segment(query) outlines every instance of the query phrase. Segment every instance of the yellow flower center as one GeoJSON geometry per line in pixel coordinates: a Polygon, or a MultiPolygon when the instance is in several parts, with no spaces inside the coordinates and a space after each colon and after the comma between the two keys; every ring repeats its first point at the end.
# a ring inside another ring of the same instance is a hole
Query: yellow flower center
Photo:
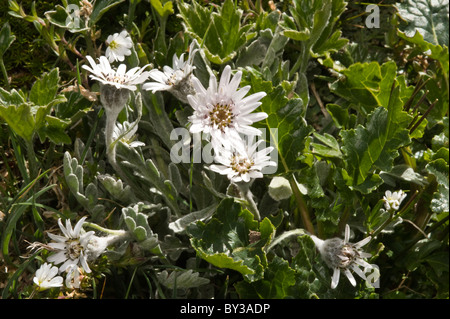
{"type": "Polygon", "coordinates": [[[67,242],[67,254],[70,259],[74,260],[79,257],[83,250],[83,248],[80,244],[78,240],[72,240],[67,242]]]}
{"type": "Polygon", "coordinates": [[[128,80],[128,77],[125,75],[120,76],[116,75],[116,73],[112,72],[114,73],[107,74],[105,77],[105,79],[109,82],[123,84],[128,80]]]}
{"type": "Polygon", "coordinates": [[[119,44],[115,41],[114,40],[110,42],[109,47],[113,50],[117,49],[119,46],[119,44]]]}
{"type": "Polygon", "coordinates": [[[232,169],[240,174],[244,174],[248,172],[254,164],[254,162],[248,158],[244,156],[238,155],[234,155],[231,160],[231,165],[230,165],[232,169]]]}
{"type": "Polygon", "coordinates": [[[209,113],[210,119],[213,124],[217,125],[219,129],[223,131],[225,127],[228,127],[233,119],[234,116],[231,110],[231,106],[227,104],[225,106],[219,103],[214,106],[213,110],[209,113]]]}

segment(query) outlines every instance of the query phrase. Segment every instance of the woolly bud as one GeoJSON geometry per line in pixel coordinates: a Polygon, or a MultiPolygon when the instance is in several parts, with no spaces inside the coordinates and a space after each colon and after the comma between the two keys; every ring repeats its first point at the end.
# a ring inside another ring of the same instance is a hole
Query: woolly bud
{"type": "Polygon", "coordinates": [[[282,177],[274,177],[271,182],[268,190],[269,194],[274,200],[278,201],[289,198],[292,194],[292,190],[290,186],[289,182],[286,178],[282,177]]]}

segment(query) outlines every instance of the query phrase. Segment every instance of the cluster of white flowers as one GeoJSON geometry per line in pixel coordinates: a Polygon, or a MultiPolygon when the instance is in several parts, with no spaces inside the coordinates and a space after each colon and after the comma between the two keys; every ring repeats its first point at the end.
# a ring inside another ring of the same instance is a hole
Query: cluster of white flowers
{"type": "MultiPolygon", "coordinates": [[[[248,182],[252,179],[262,177],[261,170],[267,166],[276,166],[275,162],[271,161],[268,154],[273,150],[272,146],[256,151],[261,142],[253,143],[253,136],[261,136],[261,131],[251,125],[268,117],[265,112],[252,112],[261,105],[260,101],[267,93],[259,92],[246,96],[252,87],[248,86],[239,88],[243,72],[237,71],[232,78],[232,71],[230,66],[225,66],[218,84],[215,76],[211,75],[207,90],[193,74],[194,68],[194,55],[199,50],[194,47],[199,45],[195,40],[190,44],[188,58],[184,60],[184,53],[179,57],[175,54],[173,58],[173,66],[163,66],[162,71],[155,69],[144,71],[147,66],[134,68],[126,72],[126,64],[120,64],[117,70],[111,67],[110,62],[117,61],[124,61],[125,56],[131,54],[132,42],[127,32],[123,31],[108,37],[107,41],[109,45],[106,51],[106,56],[100,56],[98,65],[90,56],[86,56],[91,66],[84,65],[83,68],[92,73],[89,77],[100,82],[106,89],[102,90],[101,99],[107,113],[115,123],[118,114],[126,102],[128,95],[122,91],[135,91],[138,84],[143,84],[142,89],[154,92],[160,91],[168,91],[183,102],[189,103],[193,110],[193,114],[189,118],[191,133],[204,133],[210,135],[212,145],[215,152],[215,160],[218,165],[212,165],[210,169],[226,176],[233,182],[248,182]],[[156,82],[145,82],[149,77],[156,82]]],[[[117,138],[122,134],[130,141],[137,128],[129,132],[127,124],[116,124],[112,137],[117,138]]],[[[133,142],[130,147],[143,146],[141,142],[133,142]]]]}
{"type": "Polygon", "coordinates": [[[397,192],[392,192],[388,190],[388,191],[385,192],[385,196],[383,197],[384,203],[386,210],[394,210],[394,211],[398,210],[403,200],[406,198],[407,194],[400,190],[397,192]]]}
{"type": "Polygon", "coordinates": [[[83,274],[87,274],[92,272],[88,263],[96,260],[105,250],[108,246],[118,239],[119,235],[112,235],[104,237],[95,236],[94,231],[85,232],[82,226],[85,223],[86,217],[82,217],[77,223],[73,229],[69,219],[66,220],[65,227],[60,218],[57,223],[63,235],[58,235],[50,233],[47,234],[53,241],[46,246],[52,253],[46,260],[50,263],[45,263],[37,270],[33,279],[39,290],[45,290],[54,287],[63,287],[63,277],[56,274],[66,273],[65,286],[70,289],[79,288],[83,274]],[[53,265],[59,265],[58,267],[53,265]]]}
{"type": "Polygon", "coordinates": [[[256,151],[262,140],[254,143],[252,137],[261,135],[261,131],[251,126],[255,122],[265,119],[268,115],[264,112],[251,113],[261,104],[260,100],[265,96],[266,92],[258,92],[245,97],[252,87],[248,86],[238,89],[243,74],[240,70],[231,78],[231,66],[225,66],[218,84],[215,75],[210,77],[208,89],[205,89],[197,78],[192,79],[196,95],[188,95],[188,102],[195,112],[189,117],[191,133],[203,132],[211,135],[211,143],[215,152],[215,161],[221,165],[211,165],[210,169],[226,176],[233,182],[248,182],[253,178],[263,177],[261,171],[265,166],[276,166],[275,162],[271,161],[268,155],[274,148],[270,147],[256,151]],[[246,142],[240,134],[248,137],[246,142]]]}

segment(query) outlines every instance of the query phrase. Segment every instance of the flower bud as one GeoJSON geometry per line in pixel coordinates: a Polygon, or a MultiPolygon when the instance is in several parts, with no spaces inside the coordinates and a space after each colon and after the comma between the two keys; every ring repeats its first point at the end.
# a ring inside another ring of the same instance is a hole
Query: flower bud
{"type": "Polygon", "coordinates": [[[100,98],[101,102],[107,113],[107,116],[110,116],[110,114],[115,114],[115,118],[119,114],[126,104],[128,100],[131,92],[127,89],[118,89],[111,85],[101,85],[100,92],[100,98]]]}
{"type": "Polygon", "coordinates": [[[268,191],[270,196],[275,200],[278,201],[289,198],[292,194],[292,190],[290,186],[289,182],[286,178],[282,177],[274,177],[269,185],[268,191]]]}

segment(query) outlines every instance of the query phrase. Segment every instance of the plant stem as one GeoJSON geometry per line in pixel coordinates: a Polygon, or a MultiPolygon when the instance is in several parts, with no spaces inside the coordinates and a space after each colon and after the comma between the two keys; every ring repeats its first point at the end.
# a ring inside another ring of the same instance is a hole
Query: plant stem
{"type": "Polygon", "coordinates": [[[416,191],[411,197],[408,201],[397,214],[393,214],[396,212],[391,210],[389,218],[377,229],[371,234],[372,238],[374,238],[386,227],[393,221],[398,218],[402,216],[407,210],[413,202],[420,192],[416,191]]]}
{"type": "Polygon", "coordinates": [[[129,31],[131,30],[132,24],[134,19],[135,11],[137,4],[140,1],[134,0],[130,0],[129,3],[129,7],[127,21],[126,29],[129,31]]]}
{"type": "Polygon", "coordinates": [[[113,230],[102,227],[94,223],[86,222],[83,224],[89,227],[100,231],[111,235],[117,236],[121,236],[125,237],[128,233],[127,231],[121,230],[113,230]]]}
{"type": "Polygon", "coordinates": [[[309,215],[308,209],[304,201],[301,193],[299,189],[296,181],[294,176],[292,174],[289,180],[291,188],[292,189],[297,203],[297,207],[300,213],[301,219],[303,223],[305,228],[310,234],[315,235],[315,231],[309,215]]]}
{"type": "Polygon", "coordinates": [[[117,173],[127,184],[132,185],[133,184],[117,163],[116,158],[116,149],[117,143],[114,141],[113,134],[118,114],[119,113],[106,112],[107,117],[106,121],[105,134],[105,139],[107,151],[107,157],[109,162],[113,168],[117,173]]]}
{"type": "Polygon", "coordinates": [[[344,231],[345,227],[346,224],[350,214],[350,206],[346,205],[344,209],[344,211],[341,216],[339,221],[338,228],[338,233],[340,234],[344,231]]]}
{"type": "Polygon", "coordinates": [[[0,56],[0,68],[1,68],[5,83],[5,87],[8,92],[10,89],[10,87],[7,72],[4,64],[3,57],[0,56]]]}
{"type": "Polygon", "coordinates": [[[253,199],[253,195],[251,191],[250,190],[250,183],[240,182],[242,183],[236,183],[240,191],[242,197],[247,203],[247,207],[253,214],[255,218],[259,221],[261,220],[261,217],[258,209],[256,204],[253,199]]]}
{"type": "Polygon", "coordinates": [[[289,79],[292,79],[294,75],[300,67],[299,73],[304,73],[308,64],[309,58],[309,53],[310,47],[305,45],[302,42],[301,48],[302,46],[302,51],[293,67],[292,68],[289,73],[289,79]]]}
{"type": "Polygon", "coordinates": [[[287,238],[293,236],[298,236],[305,235],[306,233],[304,229],[295,229],[293,230],[287,231],[282,234],[273,240],[269,246],[267,248],[266,253],[268,252],[275,246],[287,238]]]}
{"type": "Polygon", "coordinates": [[[34,146],[33,145],[32,140],[27,140],[26,143],[26,147],[28,160],[29,166],[30,180],[31,180],[35,179],[38,175],[38,164],[34,150],[34,146]]]}

